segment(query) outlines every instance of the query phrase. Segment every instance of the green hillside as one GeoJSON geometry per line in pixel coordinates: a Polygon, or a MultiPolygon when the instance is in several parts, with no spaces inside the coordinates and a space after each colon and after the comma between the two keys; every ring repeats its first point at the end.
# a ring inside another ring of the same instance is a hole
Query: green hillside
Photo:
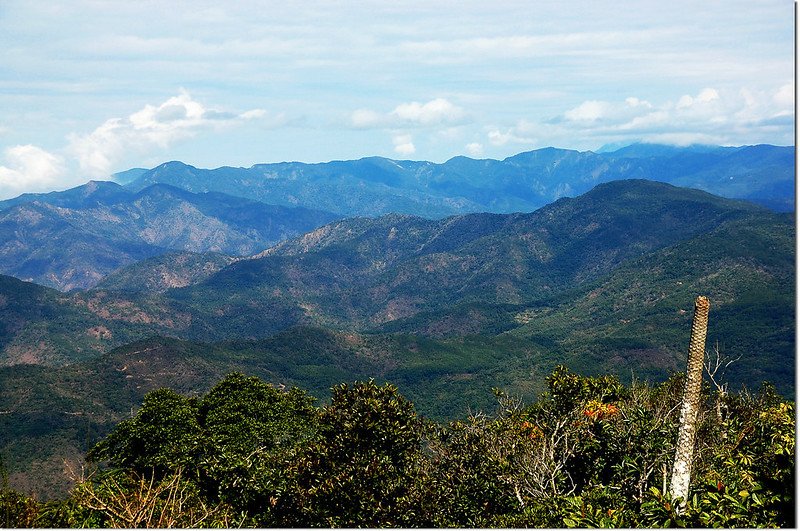
{"type": "Polygon", "coordinates": [[[79,468],[79,455],[137,407],[145,393],[165,386],[187,394],[206,392],[213,383],[232,371],[243,371],[273,383],[302,387],[321,399],[327,399],[331,387],[343,381],[374,379],[395,382],[405,394],[415,400],[422,413],[441,420],[493,407],[492,388],[501,387],[532,399],[542,389],[543,377],[558,363],[555,358],[538,358],[525,342],[512,339],[469,338],[450,341],[439,341],[404,335],[364,335],[311,328],[294,328],[262,341],[242,341],[209,345],[162,338],[144,340],[82,362],[58,368],[27,364],[0,368],[0,452],[11,474],[10,481],[16,488],[45,496],[59,494],[70,483],[63,472],[63,460],[79,468]]]}
{"type": "Polygon", "coordinates": [[[474,214],[433,221],[403,216],[388,216],[372,220],[360,217],[330,224],[304,236],[275,246],[256,259],[236,262],[198,285],[170,292],[167,297],[210,319],[210,325],[200,319],[193,324],[197,339],[217,339],[206,332],[221,329],[222,318],[234,338],[252,323],[256,330],[274,331],[289,324],[319,324],[367,329],[426,311],[434,311],[465,303],[524,304],[543,298],[558,297],[565,291],[609,273],[626,261],[703,233],[724,223],[750,215],[770,217],[770,213],[746,203],[727,200],[704,193],[646,181],[620,181],[601,185],[577,199],[563,199],[531,214],[474,214]]]}
{"type": "Polygon", "coordinates": [[[184,287],[204,280],[236,260],[236,258],[218,253],[196,253],[175,251],[166,253],[155,257],[143,260],[113,272],[106,276],[94,287],[100,290],[160,293],[175,287],[184,287]]]}
{"type": "MultiPolygon", "coordinates": [[[[229,263],[200,255],[178,255],[146,261],[116,273],[104,288],[67,295],[41,290],[29,299],[41,301],[37,315],[14,290],[23,285],[10,280],[0,286],[0,294],[9,300],[9,320],[1,339],[3,365],[27,360],[51,365],[84,358],[154,334],[205,342],[264,338],[293,326],[323,326],[341,330],[389,332],[398,331],[436,337],[513,333],[547,349],[558,346],[560,354],[583,355],[580,350],[606,352],[596,337],[620,349],[626,337],[637,337],[640,351],[675,349],[677,338],[647,331],[660,327],[652,319],[681,328],[688,317],[679,311],[698,293],[707,293],[721,312],[720,330],[729,330],[729,337],[718,337],[724,349],[742,352],[759,339],[743,337],[756,321],[781,337],[790,332],[794,253],[793,227],[789,218],[743,203],[649,181],[619,181],[602,185],[577,199],[563,199],[531,214],[475,214],[435,220],[393,215],[376,219],[358,218],[336,222],[274,247],[252,259],[229,263]],[[748,316],[747,305],[771,309],[748,316]]],[[[766,348],[770,358],[789,359],[783,339],[766,348]]],[[[674,365],[659,354],[656,366],[666,369],[674,365]]],[[[648,366],[631,359],[631,364],[646,371],[648,366]]]]}

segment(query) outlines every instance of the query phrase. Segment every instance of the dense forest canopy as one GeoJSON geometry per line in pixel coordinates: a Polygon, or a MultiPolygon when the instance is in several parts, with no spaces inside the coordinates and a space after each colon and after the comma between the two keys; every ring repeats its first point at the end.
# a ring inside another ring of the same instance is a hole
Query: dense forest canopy
{"type": "Polygon", "coordinates": [[[237,527],[528,527],[717,527],[794,526],[795,407],[766,384],[756,393],[728,393],[723,386],[704,386],[690,495],[683,512],[665,490],[675,446],[684,375],[678,374],[658,385],[636,382],[626,387],[614,376],[584,377],[559,366],[547,379],[547,392],[530,405],[497,390],[497,410],[440,424],[420,415],[394,385],[365,381],[334,386],[329,403],[320,405],[303,390],[281,388],[237,372],[228,375],[203,396],[186,397],[166,388],[148,393],[136,414],[121,423],[88,453],[89,467],[67,499],[41,503],[5,487],[0,495],[0,524],[4,527],[237,527]]]}

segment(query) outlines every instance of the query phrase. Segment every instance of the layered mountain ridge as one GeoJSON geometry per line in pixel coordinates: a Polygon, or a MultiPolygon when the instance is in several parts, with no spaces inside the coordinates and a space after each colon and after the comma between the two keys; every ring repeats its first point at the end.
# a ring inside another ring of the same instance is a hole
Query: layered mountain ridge
{"type": "Polygon", "coordinates": [[[300,205],[334,212],[343,216],[376,216],[391,213],[402,213],[434,218],[470,212],[488,212],[503,213],[533,211],[561,197],[580,195],[600,183],[622,179],[645,179],[704,190],[724,197],[750,200],[782,212],[794,209],[794,148],[763,145],[735,147],[693,146],[683,148],[642,144],[636,144],[610,153],[581,152],[555,148],[546,148],[523,153],[501,160],[486,159],[478,160],[460,156],[439,164],[423,161],[394,160],[376,157],[316,164],[292,162],[255,165],[249,168],[224,167],[211,170],[198,168],[178,162],[165,163],[142,174],[126,186],[136,191],[155,183],[164,183],[196,192],[216,191],[280,205],[300,205]]]}
{"type": "MultiPolygon", "coordinates": [[[[605,183],[575,199],[564,198],[531,214],[470,214],[435,220],[395,214],[376,218],[353,218],[333,222],[246,259],[186,254],[148,260],[118,271],[99,289],[67,295],[38,290],[38,298],[57,302],[64,317],[56,324],[45,318],[8,318],[20,324],[6,333],[3,365],[33,358],[39,363],[60,364],[155,334],[206,342],[263,338],[295,326],[322,326],[364,332],[402,332],[437,337],[506,332],[561,341],[565,349],[577,330],[585,330],[585,339],[569,350],[574,354],[597,338],[596,330],[621,337],[635,337],[652,324],[629,315],[629,308],[657,308],[679,330],[690,317],[686,312],[694,289],[708,295],[719,312],[751,299],[781,307],[780,331],[791,326],[787,294],[793,293],[794,234],[791,215],[773,213],[749,203],[720,198],[707,193],[649,181],[635,180],[605,183]],[[574,331],[566,329],[551,319],[578,311],[574,331]],[[26,345],[41,345],[35,354],[19,352],[26,345]],[[640,285],[641,300],[629,287],[640,285]],[[587,301],[605,300],[601,309],[587,301]],[[696,270],[685,266],[697,262],[696,270]]],[[[745,329],[727,325],[735,351],[745,329]]],[[[648,345],[662,352],[676,344],[662,337],[648,345]]],[[[754,316],[755,321],[775,318],[775,314],[754,316]]],[[[27,284],[9,282],[17,291],[27,284]]]]}
{"type": "Polygon", "coordinates": [[[92,288],[111,272],[136,262],[170,252],[212,252],[242,257],[262,252],[274,244],[312,230],[338,218],[358,216],[374,217],[394,213],[437,219],[457,214],[531,212],[561,197],[575,197],[602,183],[623,179],[640,178],[704,190],[724,197],[745,199],[781,212],[794,209],[794,154],[791,148],[771,146],[718,147],[704,146],[677,147],[637,144],[608,153],[581,152],[548,147],[499,160],[456,157],[442,164],[371,157],[358,160],[311,164],[294,163],[260,164],[247,168],[200,169],[175,161],[148,170],[135,168],[114,177],[126,185],[97,181],[62,192],[27,194],[0,202],[0,272],[65,291],[92,288]]]}
{"type": "Polygon", "coordinates": [[[163,184],[155,184],[134,193],[113,182],[94,182],[63,192],[23,196],[0,204],[0,272],[66,291],[77,288],[84,289],[95,285],[108,274],[124,266],[174,250],[199,253],[210,252],[241,256],[256,253],[290,236],[296,236],[339,217],[330,213],[298,207],[275,206],[214,192],[197,194],[163,184]]]}

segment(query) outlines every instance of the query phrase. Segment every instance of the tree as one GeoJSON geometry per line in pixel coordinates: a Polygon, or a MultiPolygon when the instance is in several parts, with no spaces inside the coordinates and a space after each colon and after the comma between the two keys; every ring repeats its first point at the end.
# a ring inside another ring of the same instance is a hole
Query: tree
{"type": "Polygon", "coordinates": [[[394,386],[371,381],[333,387],[330,405],[317,409],[308,395],[298,390],[285,391],[239,373],[228,376],[203,397],[189,399],[164,389],[148,394],[137,416],[122,423],[91,452],[94,458],[105,457],[114,468],[81,483],[67,501],[42,506],[13,493],[1,493],[0,504],[18,525],[59,526],[234,525],[268,527],[420,527],[716,527],[794,526],[794,407],[767,385],[758,393],[712,393],[709,387],[700,388],[696,455],[688,497],[679,501],[667,492],[668,465],[675,450],[684,375],[678,374],[658,386],[638,382],[627,388],[611,376],[581,376],[559,366],[548,379],[548,392],[528,407],[498,391],[499,405],[494,415],[476,414],[441,426],[421,418],[394,386]],[[715,414],[721,399],[723,415],[715,414]]]}
{"type": "Polygon", "coordinates": [[[422,437],[421,424],[412,404],[399,394],[396,387],[388,384],[380,386],[371,381],[334,386],[330,405],[323,408],[320,418],[319,438],[299,453],[291,463],[292,491],[276,508],[280,514],[279,525],[292,526],[375,527],[411,525],[415,520],[413,493],[422,437]]]}
{"type": "Polygon", "coordinates": [[[204,429],[206,439],[203,457],[199,465],[203,472],[202,485],[209,496],[229,503],[238,510],[247,513],[257,520],[268,518],[269,511],[287,489],[286,461],[297,447],[304,445],[317,436],[319,411],[313,406],[314,399],[299,389],[281,390],[256,378],[234,372],[212,388],[201,402],[198,410],[200,423],[204,429]]]}
{"type": "MultiPolygon", "coordinates": [[[[148,393],[135,417],[121,422],[110,435],[89,451],[88,459],[92,461],[108,461],[112,468],[133,473],[137,477],[159,482],[180,473],[182,481],[188,481],[197,488],[208,504],[227,503],[237,511],[256,517],[270,508],[285,489],[285,467],[282,462],[296,446],[315,436],[318,412],[313,406],[314,399],[298,389],[284,391],[253,377],[234,372],[216,384],[204,398],[185,398],[165,388],[148,393]]],[[[96,479],[102,483],[105,476],[96,479]]]]}
{"type": "Polygon", "coordinates": [[[89,461],[108,461],[111,466],[117,468],[130,469],[140,474],[152,473],[161,476],[168,472],[184,468],[188,470],[196,469],[203,449],[204,432],[198,420],[198,400],[184,397],[169,389],[158,389],[147,394],[144,398],[142,406],[134,418],[123,421],[103,440],[93,447],[86,456],[89,461]]]}

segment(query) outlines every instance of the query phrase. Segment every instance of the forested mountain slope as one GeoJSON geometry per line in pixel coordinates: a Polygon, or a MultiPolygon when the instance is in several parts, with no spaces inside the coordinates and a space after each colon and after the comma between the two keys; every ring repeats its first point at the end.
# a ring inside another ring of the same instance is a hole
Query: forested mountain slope
{"type": "Polygon", "coordinates": [[[562,199],[531,214],[476,214],[433,220],[393,215],[374,220],[362,218],[343,220],[278,245],[252,259],[234,263],[199,284],[167,293],[172,300],[210,318],[211,322],[193,320],[193,332],[201,339],[210,339],[224,319],[231,334],[241,333],[252,322],[258,330],[276,330],[290,323],[319,323],[367,329],[400,319],[469,302],[489,304],[525,304],[555,296],[610,273],[626,261],[704,233],[726,223],[750,217],[778,220],[778,216],[746,203],[726,200],[701,192],[648,181],[618,181],[602,185],[576,199],[562,199]]]}
{"type": "Polygon", "coordinates": [[[356,218],[335,222],[252,257],[226,264],[195,255],[143,262],[119,273],[102,289],[65,295],[42,291],[50,312],[22,319],[5,333],[2,365],[26,359],[57,365],[155,334],[206,342],[264,338],[294,326],[319,326],[363,332],[402,332],[431,337],[512,334],[529,342],[539,355],[571,358],[584,367],[662,375],[677,364],[681,349],[681,331],[688,321],[688,304],[698,292],[709,296],[719,321],[709,337],[733,356],[744,356],[737,383],[757,374],[776,380],[784,392],[793,385],[782,373],[793,357],[794,229],[790,215],[775,214],[755,206],[665,184],[636,180],[607,183],[578,198],[561,200],[530,214],[473,214],[436,220],[394,215],[374,219],[356,218]]]}
{"type": "Polygon", "coordinates": [[[108,274],[119,268],[172,250],[247,255],[258,252],[286,238],[304,233],[336,218],[333,214],[301,208],[275,206],[219,193],[196,194],[162,184],[153,185],[135,193],[111,182],[92,182],[64,192],[23,196],[0,204],[0,272],[62,290],[92,287],[108,274]]]}

